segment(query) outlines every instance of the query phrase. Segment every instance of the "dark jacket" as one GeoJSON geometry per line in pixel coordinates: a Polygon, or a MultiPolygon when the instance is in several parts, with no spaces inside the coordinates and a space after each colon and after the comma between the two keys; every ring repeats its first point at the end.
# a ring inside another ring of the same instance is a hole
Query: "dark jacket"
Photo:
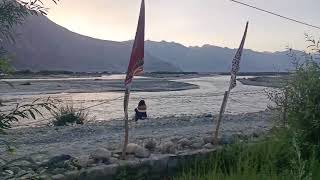
{"type": "Polygon", "coordinates": [[[147,118],[147,111],[146,113],[147,107],[145,105],[143,106],[138,106],[135,110],[135,119],[136,121],[140,119],[142,120],[146,118],[147,118]]]}

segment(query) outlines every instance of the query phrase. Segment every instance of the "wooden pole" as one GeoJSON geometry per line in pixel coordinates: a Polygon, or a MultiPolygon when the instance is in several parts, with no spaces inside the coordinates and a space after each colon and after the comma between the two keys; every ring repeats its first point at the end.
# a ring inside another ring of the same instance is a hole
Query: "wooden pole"
{"type": "Polygon", "coordinates": [[[214,144],[218,144],[219,140],[218,142],[218,137],[220,126],[223,116],[223,115],[225,111],[229,95],[229,92],[231,91],[225,91],[224,96],[220,110],[219,116],[217,121],[216,128],[214,132],[214,144]]]}
{"type": "Polygon", "coordinates": [[[129,140],[129,131],[128,114],[128,105],[130,92],[130,88],[128,87],[127,87],[125,92],[124,103],[124,116],[125,114],[124,122],[125,132],[125,136],[123,148],[122,153],[122,159],[126,159],[126,155],[127,147],[129,140]]]}

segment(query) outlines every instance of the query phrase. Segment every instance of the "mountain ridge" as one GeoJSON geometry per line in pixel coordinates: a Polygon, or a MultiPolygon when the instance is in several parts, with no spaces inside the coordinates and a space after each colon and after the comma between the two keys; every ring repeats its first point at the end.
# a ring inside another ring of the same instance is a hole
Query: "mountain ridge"
{"type": "MultiPolygon", "coordinates": [[[[47,18],[42,16],[32,16],[26,20],[25,24],[16,28],[17,33],[20,34],[16,39],[16,44],[7,46],[7,48],[14,56],[13,65],[18,69],[29,69],[34,71],[41,70],[62,70],[88,72],[97,72],[101,71],[118,72],[125,72],[127,67],[132,46],[132,40],[120,42],[99,39],[79,34],[71,31],[53,22],[47,18]]],[[[156,71],[166,71],[170,72],[179,71],[206,72],[226,72],[230,71],[232,61],[237,49],[235,49],[207,44],[201,46],[185,46],[177,42],[157,41],[146,40],[145,51],[145,68],[147,72],[156,71]]],[[[275,52],[259,52],[249,49],[245,49],[243,55],[241,66],[241,71],[246,72],[269,72],[286,71],[291,68],[291,61],[287,55],[287,51],[275,52]]]]}

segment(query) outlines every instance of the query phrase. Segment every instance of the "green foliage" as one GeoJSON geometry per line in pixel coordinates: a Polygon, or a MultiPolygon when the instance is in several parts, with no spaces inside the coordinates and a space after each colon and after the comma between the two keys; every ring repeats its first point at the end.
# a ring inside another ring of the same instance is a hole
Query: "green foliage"
{"type": "Polygon", "coordinates": [[[88,111],[80,109],[80,110],[75,109],[73,105],[65,105],[58,108],[57,111],[53,112],[53,115],[55,119],[51,123],[55,126],[66,126],[74,124],[82,125],[86,122],[88,121],[88,111]]]}
{"type": "Polygon", "coordinates": [[[300,149],[294,143],[295,139],[287,135],[283,134],[281,135],[276,135],[254,144],[247,144],[241,143],[228,146],[212,155],[209,159],[202,160],[198,160],[185,168],[176,178],[178,180],[191,180],[195,179],[208,180],[254,180],[258,179],[265,180],[282,180],[291,179],[295,180],[310,179],[313,177],[319,179],[320,177],[317,171],[320,168],[319,163],[316,159],[306,160],[302,160],[300,149]]]}
{"type": "Polygon", "coordinates": [[[45,110],[51,111],[57,107],[54,104],[54,102],[50,97],[45,100],[37,99],[31,103],[29,104],[21,104],[17,103],[15,107],[11,110],[7,111],[0,111],[0,134],[5,134],[5,130],[11,128],[13,123],[18,121],[21,118],[29,118],[36,119],[37,115],[43,116],[39,109],[42,108],[47,109],[45,110]]]}
{"type": "Polygon", "coordinates": [[[286,90],[288,98],[287,99],[287,114],[288,122],[291,129],[295,132],[299,134],[299,141],[304,148],[314,145],[318,146],[320,141],[320,66],[311,59],[298,67],[296,73],[292,77],[288,84],[286,90]]]}
{"type": "Polygon", "coordinates": [[[0,59],[0,73],[6,73],[4,74],[9,73],[13,72],[13,69],[10,64],[8,60],[6,59],[0,59]]]}

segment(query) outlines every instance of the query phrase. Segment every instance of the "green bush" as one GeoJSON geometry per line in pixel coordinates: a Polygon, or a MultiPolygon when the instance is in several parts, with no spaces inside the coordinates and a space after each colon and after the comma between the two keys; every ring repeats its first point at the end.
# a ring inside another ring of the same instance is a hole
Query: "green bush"
{"type": "Polygon", "coordinates": [[[310,58],[307,62],[302,64],[298,66],[296,71],[290,79],[286,88],[286,92],[287,96],[286,101],[286,113],[288,125],[291,131],[298,134],[298,142],[301,147],[305,153],[302,155],[306,156],[310,156],[314,148],[319,146],[320,138],[320,68],[319,64],[314,61],[310,58]]]}
{"type": "Polygon", "coordinates": [[[301,155],[301,151],[295,142],[295,137],[289,137],[287,133],[282,132],[282,133],[253,144],[240,143],[228,146],[212,155],[209,159],[195,161],[181,171],[175,179],[178,180],[191,180],[195,179],[208,180],[268,180],[276,179],[274,180],[300,179],[318,179],[320,178],[318,170],[319,170],[320,166],[319,162],[315,159],[311,159],[307,161],[302,159],[301,155]]]}
{"type": "Polygon", "coordinates": [[[57,111],[53,113],[54,119],[51,123],[55,126],[66,126],[74,124],[82,125],[86,122],[88,121],[88,115],[89,113],[85,110],[81,110],[83,109],[78,110],[73,107],[73,105],[67,105],[59,107],[57,111]]]}

